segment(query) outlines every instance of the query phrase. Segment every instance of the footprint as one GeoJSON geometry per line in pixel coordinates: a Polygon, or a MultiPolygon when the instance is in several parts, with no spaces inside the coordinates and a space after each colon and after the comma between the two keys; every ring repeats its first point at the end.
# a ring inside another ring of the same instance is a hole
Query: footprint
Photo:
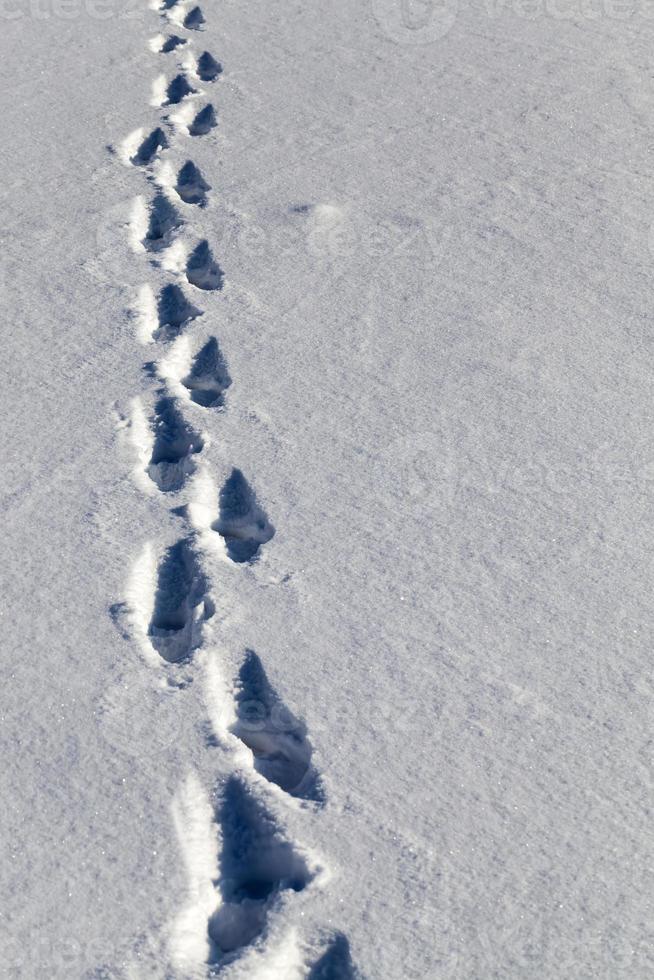
{"type": "Polygon", "coordinates": [[[222,837],[222,847],[219,865],[220,904],[208,923],[208,933],[212,947],[211,962],[218,963],[224,955],[250,944],[265,930],[267,918],[283,892],[301,892],[315,876],[304,858],[283,835],[274,819],[261,802],[237,776],[231,776],[225,787],[218,816],[222,837]]]}
{"type": "Polygon", "coordinates": [[[160,52],[164,54],[170,53],[187,43],[186,39],[180,37],[176,35],[172,35],[166,39],[160,49],[160,52]]]}
{"type": "Polygon", "coordinates": [[[200,641],[199,633],[202,623],[210,619],[214,611],[212,602],[206,598],[207,584],[189,540],[184,539],[167,549],[159,565],[157,576],[157,584],[153,611],[148,633],[151,644],[163,659],[169,663],[176,664],[188,659],[200,641]]]}
{"type": "Polygon", "coordinates": [[[182,380],[182,384],[189,390],[192,401],[203,407],[209,407],[222,408],[224,404],[224,392],[232,383],[226,363],[215,338],[211,338],[196,355],[190,373],[182,380]]]}
{"type": "Polygon", "coordinates": [[[190,84],[184,74],[178,74],[169,84],[166,91],[166,100],[164,105],[176,105],[189,96],[197,92],[190,84]]]}
{"type": "Polygon", "coordinates": [[[188,259],[186,270],[186,275],[189,282],[198,288],[207,291],[221,290],[224,283],[224,275],[220,267],[215,261],[207,241],[202,240],[188,259]]]}
{"type": "Polygon", "coordinates": [[[334,937],[326,951],[313,966],[308,975],[307,980],[361,980],[361,975],[352,962],[348,940],[342,933],[338,933],[334,937]]]}
{"type": "Polygon", "coordinates": [[[185,203],[198,205],[204,207],[207,201],[207,192],[212,189],[209,184],[205,181],[199,169],[193,162],[189,160],[183,166],[179,172],[175,189],[179,196],[185,203]]]}
{"type": "Polygon", "coordinates": [[[146,166],[153,160],[159,151],[168,147],[168,140],[163,130],[159,126],[143,141],[130,161],[136,166],[146,166]]]}
{"type": "Polygon", "coordinates": [[[251,562],[256,557],[262,544],[268,542],[274,535],[275,531],[262,508],[258,505],[254,492],[239,469],[234,469],[219,494],[219,518],[212,524],[212,528],[224,538],[229,559],[237,563],[251,562]]]}
{"type": "Polygon", "coordinates": [[[222,74],[223,69],[221,64],[206,50],[198,59],[196,71],[199,78],[205,82],[212,82],[222,74]]]}
{"type": "Polygon", "coordinates": [[[157,191],[155,197],[150,206],[148,230],[143,241],[144,247],[150,251],[159,251],[168,247],[174,234],[184,223],[169,200],[161,191],[157,191]]]}
{"type": "Polygon", "coordinates": [[[184,17],[183,25],[186,29],[193,30],[201,30],[202,26],[205,22],[205,19],[200,7],[196,6],[184,17]]]}
{"type": "Polygon", "coordinates": [[[269,682],[260,659],[254,651],[248,650],[239,674],[236,691],[236,720],[230,730],[253,752],[255,769],[270,782],[296,797],[324,802],[324,798],[311,765],[312,746],[307,738],[305,725],[291,714],[269,682]]]}
{"type": "Polygon", "coordinates": [[[162,492],[173,492],[179,490],[184,484],[188,476],[195,471],[195,463],[192,457],[203,449],[203,439],[185,420],[179,410],[175,399],[165,395],[157,401],[152,427],[153,435],[152,455],[148,466],[148,475],[162,492]]]}
{"type": "Polygon", "coordinates": [[[210,103],[198,113],[193,121],[188,128],[190,136],[202,136],[208,134],[211,129],[217,127],[217,120],[214,108],[210,103]]]}
{"type": "Polygon", "coordinates": [[[169,284],[162,289],[157,304],[157,310],[159,327],[154,338],[160,340],[170,340],[177,336],[186,324],[202,315],[202,312],[189,302],[182,291],[177,285],[169,284]]]}

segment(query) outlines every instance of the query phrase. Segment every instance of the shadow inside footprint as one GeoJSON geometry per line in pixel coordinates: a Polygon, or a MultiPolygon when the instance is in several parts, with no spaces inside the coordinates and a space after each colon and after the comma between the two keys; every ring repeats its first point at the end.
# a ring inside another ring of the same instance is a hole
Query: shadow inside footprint
{"type": "Polygon", "coordinates": [[[158,569],[157,584],[153,611],[148,634],[152,645],[162,658],[169,663],[180,663],[189,657],[196,644],[196,625],[212,617],[213,611],[211,603],[205,599],[206,581],[199,568],[196,556],[188,540],[181,540],[165,552],[158,569]]]}
{"type": "Polygon", "coordinates": [[[214,258],[207,241],[203,240],[197,246],[187,261],[186,274],[189,283],[204,291],[214,291],[222,289],[224,282],[224,275],[220,267],[214,258]]]}
{"type": "Polygon", "coordinates": [[[333,939],[326,951],[314,965],[308,975],[307,980],[361,980],[360,974],[352,962],[348,940],[342,933],[338,933],[333,939]]]}
{"type": "Polygon", "coordinates": [[[179,287],[173,284],[169,284],[162,289],[158,301],[158,315],[159,327],[155,339],[162,340],[172,339],[178,335],[183,327],[189,322],[202,315],[200,311],[188,301],[179,287]]]}
{"type": "Polygon", "coordinates": [[[211,130],[217,126],[217,120],[214,108],[211,104],[207,104],[197,115],[189,127],[189,135],[196,137],[208,134],[211,130]]]}
{"type": "Polygon", "coordinates": [[[178,174],[177,181],[175,189],[180,198],[187,204],[196,204],[203,208],[206,204],[207,198],[207,193],[211,188],[202,175],[199,169],[193,162],[189,160],[183,165],[178,174]]]}
{"type": "Polygon", "coordinates": [[[146,166],[151,162],[160,150],[168,148],[168,140],[163,130],[159,127],[152,132],[141,144],[136,153],[130,160],[136,166],[146,166]]]}
{"type": "Polygon", "coordinates": [[[234,468],[219,494],[219,517],[211,526],[224,538],[228,557],[237,564],[253,561],[257,556],[261,546],[272,539],[276,531],[257,502],[254,492],[239,469],[234,468]]]}
{"type": "Polygon", "coordinates": [[[192,88],[185,75],[179,73],[169,84],[167,89],[165,105],[175,105],[179,103],[190,95],[195,94],[196,90],[192,88]]]}
{"type": "Polygon", "coordinates": [[[183,225],[183,221],[169,200],[161,191],[157,191],[150,208],[148,229],[143,244],[148,251],[160,251],[169,245],[175,231],[183,225]]]}
{"type": "Polygon", "coordinates": [[[190,30],[201,30],[205,22],[205,19],[200,7],[196,6],[188,13],[184,19],[183,24],[184,27],[190,30]]]}
{"type": "Polygon", "coordinates": [[[173,492],[181,489],[187,478],[196,469],[192,457],[203,449],[203,442],[201,437],[183,417],[173,397],[163,396],[156,402],[153,423],[153,445],[148,471],[149,476],[162,492],[173,492]]]}
{"type": "Polygon", "coordinates": [[[223,71],[222,66],[207,50],[198,58],[197,65],[197,73],[199,78],[205,82],[213,82],[223,71]]]}
{"type": "Polygon", "coordinates": [[[182,380],[182,384],[189,390],[192,401],[203,407],[221,408],[224,404],[224,393],[232,382],[225,361],[215,338],[211,338],[196,355],[190,373],[182,380]]]}
{"type": "Polygon", "coordinates": [[[239,675],[235,697],[237,718],[230,730],[253,752],[255,769],[266,779],[292,795],[316,802],[324,802],[324,795],[311,765],[312,747],[307,737],[306,726],[288,710],[269,681],[260,659],[254,651],[247,650],[239,675]]]}
{"type": "Polygon", "coordinates": [[[211,962],[218,963],[223,955],[248,945],[264,931],[267,917],[279,894],[290,890],[298,892],[304,889],[313,877],[305,860],[284,836],[262,803],[237,776],[231,776],[225,788],[218,817],[222,835],[222,845],[220,861],[220,905],[209,921],[208,931],[211,944],[211,962]]]}
{"type": "Polygon", "coordinates": [[[173,52],[179,47],[187,44],[186,40],[176,35],[172,35],[166,39],[160,50],[164,54],[173,52]]]}

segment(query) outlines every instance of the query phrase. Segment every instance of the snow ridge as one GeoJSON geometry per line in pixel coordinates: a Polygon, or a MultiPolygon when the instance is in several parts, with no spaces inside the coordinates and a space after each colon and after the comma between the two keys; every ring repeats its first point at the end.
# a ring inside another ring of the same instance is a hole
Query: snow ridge
{"type": "Polygon", "coordinates": [[[139,341],[158,344],[159,356],[143,366],[152,380],[151,392],[134,400],[130,417],[121,420],[138,460],[133,476],[139,489],[169,505],[186,526],[172,547],[146,541],[130,575],[125,601],[113,607],[127,636],[138,641],[157,683],[166,678],[173,692],[200,678],[217,745],[225,752],[231,772],[216,789],[213,802],[192,770],[172,801],[173,821],[187,872],[187,893],[165,937],[168,955],[161,974],[201,980],[218,975],[275,980],[329,977],[356,978],[347,939],[338,933],[305,940],[288,919],[297,895],[326,885],[330,876],[319,857],[288,836],[284,817],[290,808],[313,820],[327,803],[321,779],[312,762],[313,747],[305,724],[286,708],[255,650],[243,651],[239,673],[230,683],[222,675],[219,651],[208,642],[216,606],[212,593],[211,558],[251,566],[276,533],[254,487],[236,465],[217,495],[207,455],[211,442],[202,428],[202,413],[228,411],[228,390],[232,383],[227,360],[215,336],[200,339],[195,326],[211,293],[217,299],[230,286],[208,240],[192,241],[193,216],[211,205],[212,188],[191,158],[178,169],[169,157],[189,140],[212,138],[219,121],[211,101],[198,108],[205,95],[203,86],[216,84],[224,69],[209,51],[194,54],[192,35],[204,30],[206,21],[201,8],[183,0],[153,0],[150,7],[177,33],[159,34],[149,42],[150,52],[167,66],[154,80],[151,103],[161,111],[161,124],[148,134],[139,128],[124,140],[119,155],[124,164],[145,175],[153,197],[136,197],[127,242],[134,254],[167,276],[158,293],[148,280],[140,288],[135,313],[139,341]]]}

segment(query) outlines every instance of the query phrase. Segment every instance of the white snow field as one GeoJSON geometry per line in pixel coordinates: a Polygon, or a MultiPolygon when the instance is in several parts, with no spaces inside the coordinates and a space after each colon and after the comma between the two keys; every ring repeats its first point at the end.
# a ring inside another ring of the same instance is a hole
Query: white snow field
{"type": "Polygon", "coordinates": [[[0,0],[0,194],[3,446],[0,979],[97,980],[641,980],[654,976],[652,573],[654,549],[654,218],[652,177],[654,8],[643,0],[331,0],[198,0],[0,0]]]}

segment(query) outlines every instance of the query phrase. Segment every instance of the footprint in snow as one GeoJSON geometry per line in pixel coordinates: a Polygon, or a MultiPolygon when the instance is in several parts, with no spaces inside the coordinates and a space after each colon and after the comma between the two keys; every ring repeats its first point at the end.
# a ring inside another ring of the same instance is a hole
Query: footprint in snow
{"type": "Polygon", "coordinates": [[[316,802],[324,802],[324,794],[311,764],[312,750],[304,723],[293,716],[270,683],[260,659],[254,651],[248,650],[240,670],[235,695],[236,719],[230,730],[253,752],[255,769],[265,778],[293,796],[316,802]]]}
{"type": "Polygon", "coordinates": [[[152,162],[160,150],[168,148],[168,140],[163,130],[159,127],[143,140],[143,141],[130,161],[136,166],[145,166],[152,162]]]}
{"type": "Polygon", "coordinates": [[[196,6],[184,17],[183,26],[187,29],[200,31],[205,23],[205,19],[200,7],[196,6]]]}
{"type": "Polygon", "coordinates": [[[254,492],[240,470],[234,469],[221,490],[219,497],[219,517],[212,525],[212,529],[218,532],[224,539],[229,558],[236,563],[252,562],[257,556],[262,545],[270,541],[275,534],[275,530],[257,501],[254,492]]]}
{"type": "Polygon", "coordinates": [[[223,70],[222,66],[207,50],[198,58],[196,70],[198,77],[205,82],[212,82],[219,77],[223,70]]]}
{"type": "Polygon", "coordinates": [[[300,892],[309,884],[315,875],[302,854],[298,852],[285,836],[260,799],[236,776],[231,776],[224,788],[218,816],[222,842],[219,866],[219,905],[207,924],[211,947],[210,961],[216,965],[227,954],[251,944],[264,932],[268,916],[284,892],[300,892]]]}
{"type": "Polygon", "coordinates": [[[189,283],[205,291],[214,291],[223,289],[224,275],[220,267],[214,258],[207,241],[203,240],[197,246],[187,261],[186,276],[189,283]]]}
{"type": "Polygon", "coordinates": [[[157,309],[158,329],[155,335],[155,340],[173,340],[189,322],[202,315],[201,311],[188,301],[180,287],[174,284],[169,284],[162,289],[157,302],[157,309]]]}
{"type": "Polygon", "coordinates": [[[217,126],[217,120],[214,108],[211,104],[207,104],[196,116],[189,126],[188,129],[190,136],[197,137],[207,135],[211,130],[217,126]]]}
{"type": "Polygon", "coordinates": [[[313,966],[306,980],[362,980],[361,975],[353,964],[348,940],[342,933],[338,933],[333,938],[326,951],[313,966]]]}
{"type": "Polygon", "coordinates": [[[178,174],[175,189],[180,198],[187,204],[195,204],[201,207],[206,206],[207,200],[207,192],[211,190],[211,187],[203,177],[199,169],[193,162],[189,160],[183,165],[178,174]]]}
{"type": "Polygon", "coordinates": [[[224,393],[232,382],[226,363],[215,338],[211,338],[202,348],[195,357],[189,374],[182,379],[182,383],[190,393],[191,400],[202,407],[220,408],[224,407],[224,393]]]}
{"type": "Polygon", "coordinates": [[[198,644],[198,628],[213,615],[213,605],[206,597],[207,583],[200,569],[197,558],[189,540],[184,539],[167,549],[159,565],[153,610],[148,632],[151,645],[167,663],[176,664],[187,661],[198,644]]]}
{"type": "Polygon", "coordinates": [[[203,439],[183,417],[173,397],[163,396],[157,401],[152,424],[153,440],[151,457],[148,467],[149,476],[162,492],[175,492],[183,486],[188,476],[195,471],[194,455],[203,450],[203,439]]]}
{"type": "Polygon", "coordinates": [[[185,75],[180,73],[172,79],[167,88],[166,93],[166,100],[163,106],[170,106],[179,104],[190,95],[195,94],[197,90],[192,87],[185,75]]]}
{"type": "Polygon", "coordinates": [[[160,49],[161,53],[165,54],[173,52],[179,47],[184,45],[187,43],[186,39],[180,37],[176,35],[171,35],[165,40],[160,49]]]}
{"type": "Polygon", "coordinates": [[[149,208],[149,215],[148,228],[143,243],[144,247],[149,251],[160,251],[169,245],[176,231],[184,224],[183,220],[165,195],[158,190],[149,208]]]}

